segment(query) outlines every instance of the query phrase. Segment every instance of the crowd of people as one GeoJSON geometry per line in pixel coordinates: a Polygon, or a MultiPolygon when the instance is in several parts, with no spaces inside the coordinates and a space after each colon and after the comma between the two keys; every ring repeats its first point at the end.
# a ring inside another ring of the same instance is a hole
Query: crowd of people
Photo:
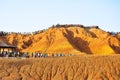
{"type": "Polygon", "coordinates": [[[43,58],[48,57],[48,54],[43,53],[39,53],[33,52],[32,55],[32,57],[37,58],[43,58]]]}
{"type": "Polygon", "coordinates": [[[29,53],[16,52],[12,52],[2,51],[4,52],[0,52],[0,57],[29,57],[29,53]]]}
{"type": "Polygon", "coordinates": [[[69,56],[73,56],[73,54],[65,54],[67,55],[60,53],[56,53],[52,54],[44,53],[34,52],[30,54],[29,52],[10,52],[2,51],[4,52],[0,52],[0,57],[19,57],[23,58],[21,57],[27,58],[31,58],[29,57],[34,58],[40,58],[53,57],[58,57],[69,56]]]}

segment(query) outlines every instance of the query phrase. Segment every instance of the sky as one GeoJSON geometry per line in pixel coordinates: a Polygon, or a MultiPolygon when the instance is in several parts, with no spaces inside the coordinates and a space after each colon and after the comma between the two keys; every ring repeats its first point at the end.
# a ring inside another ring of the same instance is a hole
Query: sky
{"type": "Polygon", "coordinates": [[[59,24],[81,24],[87,26],[97,25],[98,26],[102,29],[106,31],[120,32],[120,0],[0,0],[0,31],[15,32],[30,32],[39,30],[46,29],[54,24],[54,25],[59,24]]]}

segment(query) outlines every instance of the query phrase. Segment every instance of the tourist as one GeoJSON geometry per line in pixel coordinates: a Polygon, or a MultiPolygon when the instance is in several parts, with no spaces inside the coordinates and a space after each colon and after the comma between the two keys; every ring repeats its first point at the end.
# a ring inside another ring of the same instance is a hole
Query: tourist
{"type": "Polygon", "coordinates": [[[36,58],[36,52],[34,52],[33,55],[34,58],[36,58]]]}
{"type": "Polygon", "coordinates": [[[40,58],[40,53],[37,54],[38,58],[40,58]]]}

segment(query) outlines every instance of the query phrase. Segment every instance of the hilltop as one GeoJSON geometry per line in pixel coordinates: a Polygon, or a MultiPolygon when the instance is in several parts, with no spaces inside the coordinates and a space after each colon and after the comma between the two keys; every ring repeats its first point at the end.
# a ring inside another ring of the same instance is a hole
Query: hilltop
{"type": "Polygon", "coordinates": [[[113,34],[109,32],[107,32],[101,29],[97,26],[86,26],[86,27],[82,25],[61,25],[57,24],[59,25],[54,25],[51,27],[45,30],[41,30],[34,33],[28,34],[14,33],[8,34],[4,36],[0,36],[0,39],[3,40],[8,43],[17,46],[18,50],[24,52],[36,52],[53,53],[61,53],[70,54],[68,53],[77,54],[116,54],[120,53],[120,34],[113,34]]]}

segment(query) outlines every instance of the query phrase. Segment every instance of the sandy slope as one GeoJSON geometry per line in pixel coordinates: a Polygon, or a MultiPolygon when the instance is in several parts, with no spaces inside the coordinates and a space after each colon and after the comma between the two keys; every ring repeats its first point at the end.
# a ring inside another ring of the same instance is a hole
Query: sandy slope
{"type": "Polygon", "coordinates": [[[120,78],[120,55],[111,55],[107,56],[87,55],[83,55],[81,56],[67,57],[55,58],[37,59],[4,59],[0,58],[0,80],[119,80],[120,78]]]}
{"type": "Polygon", "coordinates": [[[95,26],[83,27],[85,26],[77,25],[60,25],[60,27],[53,27],[46,30],[40,33],[32,35],[16,34],[11,34],[4,37],[0,37],[0,39],[2,39],[7,42],[11,44],[16,45],[19,50],[19,51],[28,52],[35,52],[52,53],[63,53],[68,54],[66,53],[77,54],[83,53],[92,54],[109,54],[120,53],[120,39],[119,35],[114,36],[107,32],[106,32],[95,26]]]}

